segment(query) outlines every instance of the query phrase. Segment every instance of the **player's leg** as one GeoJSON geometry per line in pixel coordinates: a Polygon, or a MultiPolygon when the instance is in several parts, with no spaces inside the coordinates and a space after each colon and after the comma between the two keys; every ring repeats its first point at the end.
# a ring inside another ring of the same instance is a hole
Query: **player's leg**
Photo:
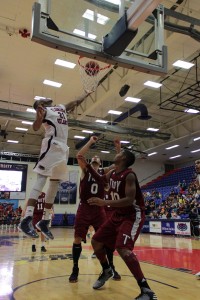
{"type": "Polygon", "coordinates": [[[112,279],[117,281],[121,280],[121,276],[119,274],[115,269],[115,267],[113,261],[113,252],[114,254],[113,250],[107,247],[104,248],[106,248],[106,252],[109,263],[109,265],[110,265],[112,269],[114,274],[112,279]]]}
{"type": "Polygon", "coordinates": [[[35,239],[32,239],[32,252],[36,252],[36,243],[35,239]]]}
{"type": "Polygon", "coordinates": [[[47,251],[45,247],[45,243],[46,239],[44,235],[43,234],[42,232],[41,234],[41,252],[46,252],[47,251]]]}
{"type": "Polygon", "coordinates": [[[36,202],[42,191],[46,182],[47,178],[48,177],[38,174],[37,177],[37,179],[31,191],[29,200],[28,200],[24,218],[22,220],[19,225],[19,229],[24,232],[27,236],[34,238],[38,238],[39,236],[35,230],[32,223],[33,215],[34,210],[36,202]]]}
{"type": "Polygon", "coordinates": [[[47,239],[54,239],[54,237],[50,230],[49,229],[50,218],[51,210],[53,206],[55,197],[58,190],[59,180],[55,179],[50,179],[49,184],[46,195],[45,200],[45,205],[43,217],[41,221],[40,221],[36,224],[36,228],[41,231],[46,238],[47,239]]]}
{"type": "Polygon", "coordinates": [[[75,236],[73,243],[72,250],[73,266],[71,275],[69,277],[69,281],[70,283],[74,283],[78,281],[79,270],[79,266],[78,265],[80,256],[82,251],[82,247],[81,242],[82,242],[82,238],[77,236],[76,238],[75,236]]]}
{"type": "Polygon", "coordinates": [[[107,221],[102,225],[94,235],[92,239],[92,244],[94,251],[94,252],[100,263],[102,268],[102,271],[96,282],[94,283],[93,287],[94,289],[98,289],[102,287],[108,279],[113,277],[113,271],[109,264],[109,262],[107,258],[105,247],[106,246],[110,248],[110,249],[114,249],[115,241],[116,234],[111,222],[107,221]],[[107,241],[107,244],[105,245],[105,241],[107,241]]]}
{"type": "Polygon", "coordinates": [[[83,206],[79,206],[76,215],[74,227],[74,239],[72,249],[73,265],[72,272],[69,278],[69,282],[74,283],[78,281],[79,270],[79,266],[78,265],[80,256],[82,251],[82,247],[81,242],[85,240],[86,240],[86,236],[88,231],[89,225],[90,225],[88,221],[85,217],[86,216],[88,212],[86,211],[85,210],[83,206]]]}
{"type": "Polygon", "coordinates": [[[137,300],[144,300],[142,299],[149,300],[157,300],[157,296],[155,294],[151,289],[148,284],[146,279],[141,269],[141,267],[136,255],[133,252],[134,245],[141,230],[143,224],[143,220],[139,218],[139,215],[134,222],[134,224],[132,220],[129,221],[127,220],[121,224],[117,237],[116,242],[116,249],[123,260],[136,280],[140,288],[141,292],[139,296],[134,299],[137,300]]]}

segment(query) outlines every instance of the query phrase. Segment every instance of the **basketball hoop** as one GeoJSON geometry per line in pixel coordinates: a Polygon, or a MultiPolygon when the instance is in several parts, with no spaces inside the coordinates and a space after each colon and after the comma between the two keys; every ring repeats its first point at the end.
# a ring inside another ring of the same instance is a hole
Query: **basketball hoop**
{"type": "Polygon", "coordinates": [[[110,67],[112,65],[109,65],[101,66],[100,63],[95,60],[89,60],[88,58],[80,56],[78,60],[79,68],[81,79],[83,86],[85,92],[89,94],[95,91],[97,87],[99,82],[105,75],[107,71],[110,67]]]}

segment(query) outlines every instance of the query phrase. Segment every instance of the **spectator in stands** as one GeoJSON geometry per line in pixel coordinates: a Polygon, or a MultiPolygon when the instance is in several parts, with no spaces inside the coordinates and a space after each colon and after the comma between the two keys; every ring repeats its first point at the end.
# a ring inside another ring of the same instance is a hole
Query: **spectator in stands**
{"type": "Polygon", "coordinates": [[[68,224],[68,218],[66,210],[65,213],[64,212],[62,222],[63,226],[67,226],[68,224]]]}
{"type": "Polygon", "coordinates": [[[197,210],[196,208],[193,208],[189,214],[189,218],[192,220],[197,219],[198,215],[197,210]]]}

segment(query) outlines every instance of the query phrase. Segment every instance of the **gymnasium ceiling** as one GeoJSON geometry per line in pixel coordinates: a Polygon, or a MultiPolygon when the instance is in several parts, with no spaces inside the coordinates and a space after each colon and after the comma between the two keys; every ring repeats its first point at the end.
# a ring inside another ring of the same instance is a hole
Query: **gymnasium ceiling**
{"type": "MultiPolygon", "coordinates": [[[[111,160],[114,153],[112,142],[116,136],[131,143],[125,146],[130,146],[137,151],[138,158],[145,157],[140,152],[152,153],[157,151],[156,155],[148,156],[148,160],[157,161],[173,164],[177,164],[195,160],[199,157],[200,152],[191,152],[200,148],[200,140],[194,141],[194,138],[200,137],[200,115],[185,113],[183,109],[194,108],[200,111],[200,89],[198,79],[200,64],[200,49],[199,45],[200,35],[200,9],[199,0],[165,0],[160,3],[173,12],[177,12],[191,17],[185,21],[166,16],[165,41],[168,51],[168,73],[160,76],[145,73],[120,67],[115,68],[111,66],[112,71],[94,93],[86,97],[82,105],[72,114],[68,116],[71,121],[69,133],[70,156],[74,157],[80,144],[81,140],[74,138],[75,135],[90,137],[81,130],[94,128],[94,132],[98,133],[100,139],[94,152],[99,154],[103,160],[111,160]],[[136,104],[124,101],[124,97],[119,96],[119,91],[126,84],[130,86],[126,96],[141,98],[140,104],[146,107],[151,118],[147,120],[139,120],[140,112],[134,109],[136,104]],[[118,110],[127,115],[123,120],[115,124],[116,131],[98,127],[95,119],[104,119],[109,121],[112,126],[117,116],[107,114],[109,109],[118,110]],[[189,70],[175,69],[171,64],[179,59],[195,62],[195,66],[189,70]],[[161,89],[146,88],[143,83],[148,80],[164,83],[161,89]],[[176,32],[169,24],[177,26],[185,26],[181,34],[176,32]],[[145,131],[149,126],[160,130],[155,134],[150,134],[145,131]],[[178,98],[173,96],[194,85],[193,89],[188,90],[178,98]],[[180,146],[170,150],[164,149],[176,144],[180,146]],[[110,154],[99,153],[102,150],[108,150],[110,154]],[[172,159],[168,158],[181,154],[179,158],[172,159]],[[117,126],[120,126],[121,133],[117,134],[117,126]],[[192,20],[197,20],[193,27],[190,21],[192,20]]],[[[26,30],[31,33],[31,20],[33,0],[0,0],[0,123],[1,127],[0,146],[0,152],[11,152],[38,155],[43,134],[42,129],[34,133],[30,125],[22,125],[21,121],[27,108],[32,106],[36,95],[52,98],[55,104],[69,102],[84,95],[82,83],[80,78],[77,55],[50,48],[32,41],[30,37],[24,38],[19,31],[26,30]],[[67,60],[76,64],[75,68],[71,69],[55,66],[54,63],[57,58],[67,60]],[[43,84],[45,78],[63,82],[60,89],[50,87],[43,84]],[[14,128],[23,127],[29,128],[27,132],[22,132],[14,128]],[[19,144],[7,143],[7,140],[18,140],[19,144]]],[[[58,2],[66,5],[70,18],[65,18],[65,11],[61,11],[57,21],[62,24],[66,23],[66,29],[75,28],[80,21],[80,17],[87,8],[94,9],[92,1],[76,0],[63,0],[58,2]]],[[[137,42],[152,28],[150,23],[137,35],[137,42]]],[[[151,36],[145,40],[144,48],[150,50],[153,43],[151,36]]],[[[108,12],[114,24],[119,16],[114,12],[108,12]]],[[[26,119],[34,120],[34,114],[26,114],[26,119]]],[[[125,1],[125,5],[129,7],[133,1],[125,1]]],[[[98,36],[106,34],[98,29],[98,36]]],[[[101,13],[103,8],[97,8],[101,13]]]]}

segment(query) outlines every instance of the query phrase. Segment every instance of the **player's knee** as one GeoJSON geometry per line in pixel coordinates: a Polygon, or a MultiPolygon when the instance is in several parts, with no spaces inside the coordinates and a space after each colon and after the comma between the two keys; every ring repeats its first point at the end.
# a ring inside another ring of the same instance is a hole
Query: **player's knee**
{"type": "Polygon", "coordinates": [[[97,251],[103,248],[103,244],[96,241],[97,240],[92,239],[91,242],[92,246],[95,252],[96,251],[97,251]]]}
{"type": "Polygon", "coordinates": [[[37,200],[40,195],[41,194],[46,182],[47,178],[48,177],[38,174],[37,177],[37,179],[30,193],[30,197],[31,199],[35,199],[37,200]]]}
{"type": "Polygon", "coordinates": [[[129,249],[121,248],[116,248],[117,251],[122,258],[126,256],[129,256],[131,252],[129,249]]]}

